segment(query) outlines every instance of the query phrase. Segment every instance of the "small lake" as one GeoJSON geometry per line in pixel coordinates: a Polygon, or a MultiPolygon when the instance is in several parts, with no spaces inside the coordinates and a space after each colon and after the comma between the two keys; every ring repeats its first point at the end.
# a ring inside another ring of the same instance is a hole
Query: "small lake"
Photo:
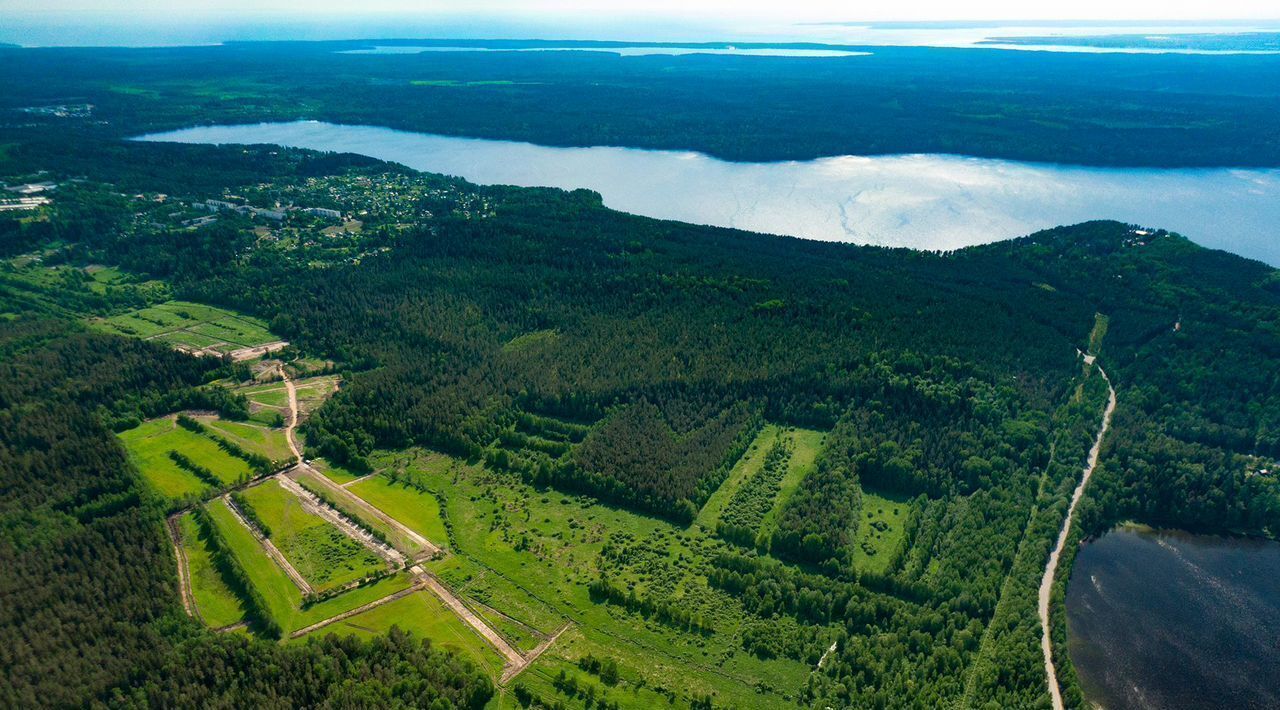
{"type": "Polygon", "coordinates": [[[144,136],[140,140],[227,144],[269,144],[367,155],[425,171],[455,175],[477,183],[590,189],[599,192],[609,207],[639,215],[821,240],[945,250],[1022,236],[1039,229],[1097,219],[1111,219],[1177,231],[1202,244],[1280,266],[1280,169],[1116,169],[1051,165],[947,155],[848,156],[772,163],[732,163],[694,152],[645,150],[613,147],[563,148],[508,141],[460,138],[373,127],[300,122],[198,127],[144,136]]]}
{"type": "Polygon", "coordinates": [[[1080,549],[1067,591],[1070,656],[1089,700],[1111,710],[1123,708],[1280,708],[1280,543],[1120,528],[1080,549]]]}

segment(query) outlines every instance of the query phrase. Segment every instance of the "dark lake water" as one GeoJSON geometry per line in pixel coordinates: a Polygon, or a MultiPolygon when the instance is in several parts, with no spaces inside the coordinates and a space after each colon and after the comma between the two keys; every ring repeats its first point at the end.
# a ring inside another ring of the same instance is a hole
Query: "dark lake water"
{"type": "Polygon", "coordinates": [[[1106,708],[1280,708],[1280,543],[1122,528],[1080,549],[1067,591],[1070,654],[1089,701],[1106,708]]]}

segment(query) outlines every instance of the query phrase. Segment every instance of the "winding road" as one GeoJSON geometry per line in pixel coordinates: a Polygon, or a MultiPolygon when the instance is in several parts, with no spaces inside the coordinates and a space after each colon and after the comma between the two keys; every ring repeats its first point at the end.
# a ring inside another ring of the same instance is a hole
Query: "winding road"
{"type": "MultiPolygon", "coordinates": [[[[1050,629],[1050,600],[1056,572],[1061,552],[1067,542],[1076,509],[1086,486],[1095,470],[1104,438],[1109,428],[1113,411],[1116,405],[1116,393],[1104,370],[1097,365],[1098,372],[1108,384],[1109,396],[1097,436],[1089,453],[1081,479],[1073,493],[1066,517],[1054,547],[1048,559],[1039,589],[1038,610],[1042,632],[1041,645],[1044,658],[1046,676],[1054,710],[1065,710],[1054,665],[1050,629]]],[[[1093,356],[1085,356],[1086,364],[1095,364],[1093,356]]]]}

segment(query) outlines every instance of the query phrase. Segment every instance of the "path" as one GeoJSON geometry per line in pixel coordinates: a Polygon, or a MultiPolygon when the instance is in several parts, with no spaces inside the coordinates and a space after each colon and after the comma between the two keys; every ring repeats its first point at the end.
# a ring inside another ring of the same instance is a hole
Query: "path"
{"type": "MultiPolygon", "coordinates": [[[[345,500],[358,510],[376,519],[424,550],[413,557],[417,558],[436,557],[444,552],[440,547],[367,501],[347,489],[345,485],[337,484],[313,468],[304,463],[284,472],[283,474],[292,478],[305,471],[315,474],[308,478],[312,483],[326,489],[335,500],[345,500]]],[[[364,480],[367,476],[356,480],[364,480]]]]}
{"type": "Polygon", "coordinates": [[[312,595],[316,592],[309,583],[292,565],[267,537],[263,536],[257,528],[246,520],[228,494],[222,496],[224,502],[235,518],[250,531],[267,553],[290,578],[304,595],[312,595]]]}
{"type": "Polygon", "coordinates": [[[298,423],[299,409],[296,390],[292,380],[287,374],[282,364],[277,363],[277,369],[281,376],[288,394],[289,408],[289,417],[285,432],[287,441],[291,451],[298,463],[303,463],[304,459],[295,437],[295,429],[298,423]]]}
{"type": "Polygon", "coordinates": [[[402,568],[406,563],[406,557],[393,547],[376,539],[369,531],[356,524],[346,516],[303,487],[283,472],[274,476],[282,487],[297,497],[302,504],[305,511],[323,519],[385,560],[395,569],[402,568]]]}
{"type": "Polygon", "coordinates": [[[319,629],[346,619],[369,610],[404,597],[422,590],[425,585],[420,581],[414,585],[358,607],[341,613],[290,633],[290,638],[297,638],[319,629]]]}
{"type": "Polygon", "coordinates": [[[542,642],[529,653],[523,657],[523,662],[518,666],[508,666],[504,671],[501,678],[501,683],[506,683],[520,673],[525,668],[530,665],[545,651],[566,631],[571,627],[572,623],[566,623],[550,637],[542,642]]]}
{"type": "MultiPolygon", "coordinates": [[[[1065,710],[1053,661],[1049,611],[1051,593],[1060,555],[1067,541],[1075,512],[1084,490],[1096,467],[1104,437],[1108,430],[1116,403],[1116,393],[1104,370],[1098,365],[1097,370],[1107,384],[1109,392],[1108,400],[1097,436],[1088,456],[1082,477],[1072,496],[1068,511],[1055,545],[1048,559],[1039,590],[1038,610],[1042,631],[1041,643],[1047,680],[1054,710],[1065,710]]],[[[1086,355],[1086,362],[1093,365],[1093,358],[1086,355]]]]}
{"type": "Polygon", "coordinates": [[[189,575],[189,564],[182,543],[179,521],[181,513],[175,513],[168,518],[167,525],[174,548],[178,566],[178,574],[181,599],[185,610],[188,615],[202,621],[195,602],[189,575]]]}
{"type": "Polygon", "coordinates": [[[413,570],[431,591],[460,618],[473,628],[503,656],[508,666],[508,671],[504,672],[504,678],[513,666],[518,666],[517,673],[527,664],[525,658],[483,620],[462,603],[458,597],[435,577],[427,573],[419,566],[415,566],[413,570]]]}

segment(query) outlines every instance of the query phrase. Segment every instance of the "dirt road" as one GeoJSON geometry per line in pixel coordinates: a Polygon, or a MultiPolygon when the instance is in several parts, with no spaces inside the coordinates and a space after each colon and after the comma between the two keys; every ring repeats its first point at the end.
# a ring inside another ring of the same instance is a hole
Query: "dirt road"
{"type": "Polygon", "coordinates": [[[297,630],[290,633],[289,638],[298,638],[319,629],[341,621],[382,605],[389,603],[422,590],[424,585],[420,582],[412,586],[376,600],[297,630]]]}
{"type": "MultiPolygon", "coordinates": [[[[1109,428],[1116,401],[1116,393],[1104,370],[1098,365],[1097,370],[1109,387],[1109,397],[1097,436],[1089,453],[1081,479],[1072,496],[1068,511],[1055,545],[1047,562],[1039,590],[1038,609],[1042,632],[1041,643],[1047,680],[1054,710],[1063,710],[1064,706],[1054,666],[1050,630],[1050,600],[1059,558],[1068,538],[1076,509],[1086,486],[1096,467],[1103,439],[1109,428]]],[[[1086,363],[1093,364],[1093,358],[1086,355],[1086,363]]]]}
{"type": "Polygon", "coordinates": [[[282,364],[278,364],[277,368],[283,380],[288,394],[289,408],[289,416],[286,428],[286,438],[291,451],[299,464],[303,462],[302,453],[295,437],[295,429],[298,423],[299,409],[296,390],[291,378],[287,374],[282,364]]]}
{"type": "Polygon", "coordinates": [[[182,542],[179,524],[180,512],[168,517],[167,526],[177,559],[180,596],[186,613],[197,620],[201,620],[193,595],[189,574],[189,565],[182,542]]]}

